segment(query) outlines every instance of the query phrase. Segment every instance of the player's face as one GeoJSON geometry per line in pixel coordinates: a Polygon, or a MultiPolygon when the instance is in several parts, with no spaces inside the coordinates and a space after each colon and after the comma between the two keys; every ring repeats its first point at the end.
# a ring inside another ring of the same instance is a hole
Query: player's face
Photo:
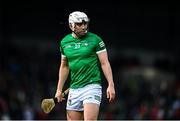
{"type": "Polygon", "coordinates": [[[78,37],[84,36],[87,32],[88,27],[88,23],[87,22],[83,22],[81,23],[75,23],[74,29],[75,35],[76,33],[78,37]]]}

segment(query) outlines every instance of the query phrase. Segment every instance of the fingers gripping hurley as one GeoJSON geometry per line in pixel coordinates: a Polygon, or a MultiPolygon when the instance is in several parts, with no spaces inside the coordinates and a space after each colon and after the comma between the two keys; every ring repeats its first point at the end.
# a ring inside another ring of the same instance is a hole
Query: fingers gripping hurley
{"type": "MultiPolygon", "coordinates": [[[[58,103],[57,98],[50,98],[48,99],[43,99],[41,103],[41,107],[44,113],[46,113],[46,114],[50,113],[57,103],[58,103]]],[[[66,90],[62,93],[62,97],[64,97],[68,94],[69,90],[68,88],[67,90],[66,90]]]]}

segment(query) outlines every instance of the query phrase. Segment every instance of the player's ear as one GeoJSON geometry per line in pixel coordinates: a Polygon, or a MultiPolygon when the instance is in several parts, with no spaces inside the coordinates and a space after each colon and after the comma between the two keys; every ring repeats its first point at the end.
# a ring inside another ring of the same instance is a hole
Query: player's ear
{"type": "Polygon", "coordinates": [[[72,24],[69,24],[69,27],[72,31],[73,29],[72,24]]]}

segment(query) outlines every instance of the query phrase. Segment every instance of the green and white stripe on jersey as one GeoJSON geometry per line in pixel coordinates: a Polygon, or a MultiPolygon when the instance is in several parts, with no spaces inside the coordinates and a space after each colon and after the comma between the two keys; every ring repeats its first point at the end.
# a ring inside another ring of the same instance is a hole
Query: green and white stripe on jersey
{"type": "Polygon", "coordinates": [[[99,61],[97,55],[99,53],[106,51],[106,48],[104,43],[102,39],[97,35],[93,33],[89,32],[88,31],[87,35],[82,38],[74,38],[71,33],[67,35],[61,40],[60,44],[60,48],[62,55],[62,57],[66,57],[67,58],[71,74],[71,80],[70,87],[75,89],[77,88],[84,87],[85,85],[94,83],[101,84],[101,80],[100,71],[99,66],[100,68],[99,61]]]}

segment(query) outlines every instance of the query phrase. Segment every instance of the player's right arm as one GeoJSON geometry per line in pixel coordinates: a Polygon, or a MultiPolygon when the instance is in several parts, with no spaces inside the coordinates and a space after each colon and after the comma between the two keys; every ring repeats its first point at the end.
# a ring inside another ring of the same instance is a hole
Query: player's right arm
{"type": "Polygon", "coordinates": [[[55,97],[57,97],[58,101],[59,102],[63,100],[65,99],[62,97],[62,92],[64,84],[68,76],[69,72],[69,68],[67,58],[63,56],[61,56],[61,63],[59,69],[59,78],[56,92],[55,97]]]}

